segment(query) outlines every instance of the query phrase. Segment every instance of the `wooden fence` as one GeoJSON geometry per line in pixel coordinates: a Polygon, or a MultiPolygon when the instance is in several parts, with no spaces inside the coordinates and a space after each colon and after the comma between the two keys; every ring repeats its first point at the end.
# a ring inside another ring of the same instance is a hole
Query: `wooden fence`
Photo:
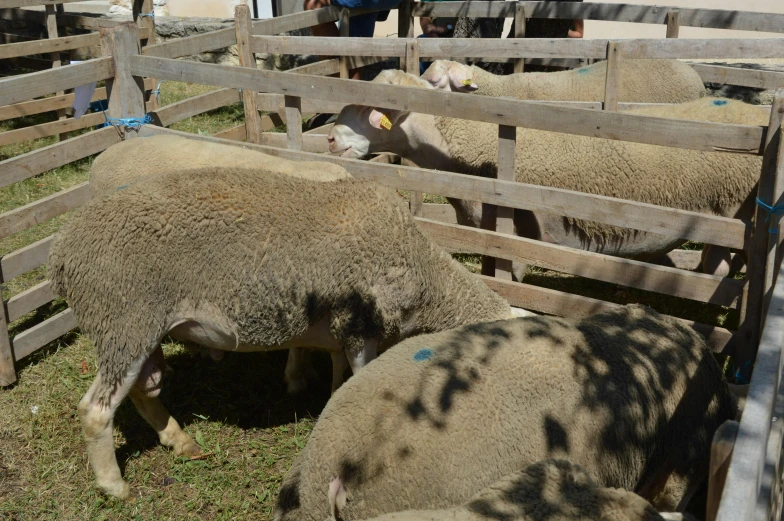
{"type": "MultiPolygon", "coordinates": [[[[315,38],[273,37],[269,35],[357,14],[333,7],[274,19],[252,22],[240,11],[236,27],[137,49],[137,29],[125,24],[106,32],[104,46],[114,54],[69,67],[0,80],[0,105],[15,104],[84,82],[106,80],[112,87],[109,117],[133,117],[149,112],[138,79],[148,77],[205,84],[223,88],[200,97],[157,110],[154,114],[158,126],[142,126],[138,135],[174,134],[243,146],[294,160],[327,160],[344,166],[354,177],[369,178],[395,188],[478,201],[497,211],[496,231],[467,228],[427,218],[415,197],[412,207],[423,230],[444,247],[501,258],[494,277],[480,278],[514,305],[563,316],[585,316],[616,304],[509,280],[509,263],[517,260],[568,273],[698,301],[734,307],[742,312],[742,325],[737,332],[713,325],[689,323],[705,335],[713,351],[733,355],[740,362],[757,360],[749,400],[729,469],[718,519],[761,519],[769,517],[781,445],[782,430],[770,427],[773,409],[784,405],[779,395],[784,325],[784,291],[775,282],[777,240],[770,240],[769,228],[779,228],[778,216],[758,211],[754,223],[611,198],[513,182],[516,128],[520,127],[720,153],[743,153],[764,157],[758,197],[768,205],[782,204],[784,161],[781,151],[784,92],[777,93],[767,127],[663,119],[616,112],[620,60],[648,57],[709,58],[784,57],[784,39],[748,40],[630,40],[626,41],[494,40],[327,40],[315,38]],[[484,179],[449,172],[316,155],[299,125],[288,125],[286,138],[274,140],[287,148],[269,146],[258,110],[281,110],[286,120],[299,122],[303,110],[336,111],[346,103],[359,103],[493,123],[499,125],[499,179],[484,179]],[[540,103],[425,90],[320,77],[313,74],[347,74],[348,68],[395,55],[412,72],[420,56],[435,58],[476,56],[519,61],[528,58],[608,58],[607,84],[601,110],[589,110],[577,104],[540,103]],[[553,211],[566,216],[744,250],[750,255],[746,282],[545,244],[511,235],[511,208],[553,211]],[[162,128],[180,115],[237,101],[240,95],[245,104],[246,125],[223,134],[246,142],[185,134],[162,128]],[[327,53],[340,57],[286,73],[256,70],[252,58],[253,52],[327,53]],[[181,61],[176,58],[224,47],[238,43],[242,67],[230,67],[181,61]]],[[[7,300],[0,326],[0,379],[9,384],[15,380],[14,360],[20,360],[76,326],[69,309],[10,339],[6,324],[53,299],[47,281],[7,300]]],[[[116,128],[107,128],[0,162],[0,187],[99,152],[122,139],[116,128]]],[[[88,197],[86,183],[0,215],[0,239],[84,204],[88,197]]],[[[4,282],[45,263],[51,237],[0,258],[0,277],[4,282]]],[[[723,10],[709,20],[724,20],[729,28],[750,29],[749,16],[726,17],[723,10]]],[[[449,9],[458,4],[467,9],[496,9],[495,3],[443,3],[433,4],[449,9]]],[[[710,24],[699,14],[687,13],[679,22],[710,24]]],[[[425,12],[419,4],[402,4],[400,14],[425,12]]],[[[777,86],[781,78],[757,74],[755,81],[777,86]]],[[[401,35],[410,35],[411,16],[401,16],[401,35]]],[[[568,17],[591,18],[583,13],[569,12],[568,17]]],[[[733,73],[733,81],[746,81],[742,73],[733,73]]],[[[598,4],[574,4],[589,9],[598,4]]]]}

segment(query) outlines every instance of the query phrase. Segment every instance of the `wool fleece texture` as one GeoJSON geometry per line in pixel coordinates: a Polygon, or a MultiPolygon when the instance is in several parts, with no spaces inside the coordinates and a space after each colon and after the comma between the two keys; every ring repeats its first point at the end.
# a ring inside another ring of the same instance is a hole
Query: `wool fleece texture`
{"type": "Polygon", "coordinates": [[[505,521],[664,521],[663,517],[646,501],[632,492],[620,489],[600,487],[595,483],[584,469],[565,460],[549,459],[530,465],[523,470],[506,476],[485,489],[463,505],[441,510],[407,511],[383,515],[367,521],[497,521],[501,519],[505,521]]]}
{"type": "MultiPolygon", "coordinates": [[[[761,171],[761,157],[748,155],[706,152],[519,128],[516,155],[516,181],[525,183],[613,197],[732,218],[755,187],[761,171]]],[[[498,151],[496,125],[437,116],[434,121],[448,144],[449,152],[456,162],[460,173],[489,177],[496,177],[498,151]]],[[[767,126],[767,116],[757,108],[739,101],[714,98],[704,98],[683,104],[631,110],[627,113],[671,118],[767,126]]],[[[644,232],[568,218],[569,225],[575,225],[593,241],[601,244],[612,238],[641,237],[644,232]]]]}
{"type": "Polygon", "coordinates": [[[405,204],[393,191],[370,182],[347,179],[324,184],[257,169],[253,171],[210,168],[156,175],[83,206],[58,233],[50,249],[49,268],[54,291],[67,299],[83,332],[96,343],[100,375],[108,388],[123,377],[132,361],[153,351],[177,319],[192,317],[218,323],[223,330],[231,330],[238,346],[274,347],[304,332],[307,327],[328,314],[330,331],[347,350],[360,348],[365,338],[394,343],[402,337],[510,316],[510,305],[419,232],[405,204]]]}
{"type": "Polygon", "coordinates": [[[735,414],[734,402],[719,367],[701,336],[689,327],[644,306],[623,306],[576,321],[540,316],[484,323],[407,339],[389,350],[339,388],[325,407],[307,443],[283,481],[274,516],[277,521],[323,521],[329,514],[328,487],[335,476],[345,485],[348,500],[341,514],[342,521],[353,521],[405,510],[442,509],[462,504],[498,480],[544,458],[563,458],[582,466],[598,485],[635,491],[660,511],[677,511],[707,474],[710,444],[716,428],[735,414]]]}
{"type": "MultiPolygon", "coordinates": [[[[518,99],[537,100],[600,101],[604,98],[606,71],[606,60],[582,68],[550,73],[520,73],[503,76],[497,76],[475,66],[471,67],[474,81],[479,87],[475,94],[497,97],[513,97],[518,99]]],[[[691,66],[678,60],[658,60],[630,59],[621,61],[619,98],[621,102],[676,103],[695,100],[705,96],[704,84],[698,73],[691,66]]]]}
{"type": "Polygon", "coordinates": [[[89,177],[91,197],[99,197],[111,193],[119,187],[125,187],[146,177],[172,171],[215,167],[238,168],[272,172],[319,181],[330,181],[351,177],[345,169],[332,163],[315,161],[299,162],[276,157],[253,150],[230,145],[201,141],[177,136],[161,135],[127,140],[111,146],[96,158],[91,168],[89,177]]]}

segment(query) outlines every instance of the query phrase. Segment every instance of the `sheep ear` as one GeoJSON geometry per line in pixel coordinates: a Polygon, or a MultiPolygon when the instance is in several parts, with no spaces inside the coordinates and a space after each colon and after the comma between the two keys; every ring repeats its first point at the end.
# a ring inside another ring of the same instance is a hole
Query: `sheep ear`
{"type": "Polygon", "coordinates": [[[388,110],[372,109],[369,115],[369,123],[375,128],[380,129],[391,130],[393,126],[403,114],[403,111],[393,110],[388,110]]]}
{"type": "Polygon", "coordinates": [[[473,81],[473,72],[470,66],[457,62],[452,62],[448,70],[450,85],[452,91],[461,92],[472,92],[478,90],[479,87],[473,81]]]}

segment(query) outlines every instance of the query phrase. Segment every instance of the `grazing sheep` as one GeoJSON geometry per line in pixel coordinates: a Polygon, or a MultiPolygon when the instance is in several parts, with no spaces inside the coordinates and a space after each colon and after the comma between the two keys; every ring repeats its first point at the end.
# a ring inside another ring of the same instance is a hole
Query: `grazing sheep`
{"type": "MultiPolygon", "coordinates": [[[[750,219],[753,212],[753,191],[761,169],[761,157],[747,155],[712,153],[520,128],[517,135],[516,181],[601,195],[728,217],[750,219]]],[[[485,177],[497,177],[497,127],[492,124],[396,110],[349,105],[342,110],[328,137],[330,151],[351,158],[360,158],[371,152],[392,152],[424,168],[432,168],[485,177]],[[391,130],[381,129],[380,123],[385,114],[393,124],[391,130]]],[[[682,239],[563,217],[554,212],[514,210],[516,234],[557,244],[619,256],[647,260],[663,255],[684,243],[682,239]]],[[[704,98],[680,105],[652,107],[630,111],[639,114],[727,123],[767,125],[766,117],[761,111],[737,101],[704,98]]],[[[478,227],[482,211],[479,203],[451,199],[459,223],[478,227]]],[[[725,274],[729,271],[729,249],[713,248],[714,257],[704,260],[703,270],[710,273],[725,274]]],[[[403,81],[396,78],[393,83],[433,88],[425,81],[408,74],[403,81]]],[[[524,269],[515,266],[515,277],[520,281],[524,269]]]]}
{"type": "MultiPolygon", "coordinates": [[[[606,72],[606,60],[578,69],[549,73],[520,73],[501,76],[492,74],[477,67],[446,60],[436,60],[421,76],[437,89],[467,92],[478,90],[478,94],[496,97],[511,97],[519,99],[532,100],[602,101],[604,97],[606,72]]],[[[621,102],[678,103],[698,99],[706,95],[703,82],[698,73],[686,63],[672,59],[629,59],[621,61],[619,93],[618,97],[621,102]]]]}
{"type": "Polygon", "coordinates": [[[112,495],[126,498],[130,490],[120,474],[114,454],[112,424],[115,410],[128,393],[142,416],[157,430],[161,443],[173,447],[176,454],[191,454],[199,448],[157,400],[164,361],[159,342],[165,336],[225,351],[251,351],[308,347],[332,351],[334,371],[343,372],[344,353],[354,373],[374,358],[377,351],[409,336],[512,316],[509,305],[419,232],[406,206],[393,190],[353,179],[322,183],[280,175],[272,171],[212,169],[163,173],[84,205],[59,231],[50,249],[49,272],[55,293],[67,299],[83,332],[96,343],[99,375],[78,405],[89,455],[100,489],[112,495]]]}
{"type": "MultiPolygon", "coordinates": [[[[440,510],[406,511],[382,515],[367,521],[497,521],[501,519],[508,521],[650,521],[681,520],[684,515],[669,513],[661,515],[646,501],[634,493],[621,489],[599,487],[584,469],[565,460],[549,459],[532,464],[521,471],[506,476],[492,484],[463,505],[440,510]]],[[[330,484],[329,495],[332,521],[341,520],[340,511],[345,505],[346,491],[337,478],[330,484]]]]}
{"type": "Polygon", "coordinates": [[[342,521],[352,521],[404,510],[441,509],[465,503],[478,491],[531,463],[548,458],[563,458],[583,466],[598,485],[634,491],[661,511],[681,511],[708,471],[710,442],[716,427],[735,416],[735,405],[718,365],[701,336],[685,325],[641,305],[624,306],[577,321],[541,316],[477,324],[408,339],[389,350],[343,385],[328,402],[306,444],[284,479],[275,510],[275,521],[323,521],[330,513],[325,497],[331,478],[338,477],[350,498],[339,514],[342,521]]]}
{"type": "MultiPolygon", "coordinates": [[[[104,196],[149,176],[179,170],[197,171],[202,168],[218,167],[248,169],[257,172],[266,170],[285,175],[326,182],[352,177],[347,171],[338,165],[326,162],[298,162],[272,156],[257,151],[236,146],[195,140],[177,136],[162,135],[124,141],[110,147],[96,158],[90,170],[90,193],[92,198],[104,196]]],[[[289,393],[301,392],[307,388],[306,374],[315,374],[305,351],[301,348],[289,349],[289,356],[284,375],[289,393]]],[[[203,349],[215,360],[221,360],[225,352],[215,349],[203,349]]],[[[343,382],[333,382],[333,387],[343,382]]]]}

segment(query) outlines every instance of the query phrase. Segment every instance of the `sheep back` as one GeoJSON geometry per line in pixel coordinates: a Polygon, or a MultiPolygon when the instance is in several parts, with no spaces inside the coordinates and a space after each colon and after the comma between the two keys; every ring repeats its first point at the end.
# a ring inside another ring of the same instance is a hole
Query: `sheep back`
{"type": "Polygon", "coordinates": [[[358,348],[364,338],[394,338],[403,325],[418,332],[438,330],[463,323],[509,316],[509,305],[422,234],[396,192],[367,181],[348,179],[324,184],[272,172],[212,168],[159,174],[83,206],[58,232],[50,249],[49,268],[54,291],[68,300],[83,331],[95,342],[102,377],[117,382],[131,361],[152,350],[178,317],[201,317],[206,320],[220,320],[224,330],[232,330],[239,346],[277,346],[306,330],[308,326],[329,311],[331,331],[346,348],[358,348]]]}
{"type": "Polygon", "coordinates": [[[340,517],[350,521],[396,511],[444,508],[466,502],[478,491],[505,476],[543,458],[564,458],[583,466],[600,486],[638,490],[670,463],[683,472],[706,472],[711,435],[722,422],[733,417],[732,399],[716,362],[700,336],[685,325],[642,306],[624,306],[576,322],[552,317],[532,317],[478,324],[406,340],[385,353],[342,386],[328,402],[307,443],[283,483],[274,514],[277,521],[322,521],[328,514],[326,491],[332,477],[339,475],[351,498],[340,517]]]}
{"type": "MultiPolygon", "coordinates": [[[[522,73],[505,76],[497,76],[472,66],[474,82],[480,87],[476,94],[498,97],[502,96],[536,100],[603,101],[606,72],[606,62],[602,61],[582,68],[550,73],[522,73]]],[[[682,61],[665,59],[657,60],[627,59],[621,61],[619,97],[620,102],[677,103],[698,99],[706,95],[704,85],[698,73],[690,66],[682,61]]]]}
{"type": "Polygon", "coordinates": [[[96,158],[90,170],[90,197],[98,197],[112,193],[117,187],[126,186],[150,175],[170,171],[215,167],[238,168],[269,171],[316,181],[331,181],[350,177],[347,171],[338,165],[326,162],[298,162],[280,158],[242,147],[196,140],[177,136],[162,135],[126,140],[110,147],[96,158]]]}

